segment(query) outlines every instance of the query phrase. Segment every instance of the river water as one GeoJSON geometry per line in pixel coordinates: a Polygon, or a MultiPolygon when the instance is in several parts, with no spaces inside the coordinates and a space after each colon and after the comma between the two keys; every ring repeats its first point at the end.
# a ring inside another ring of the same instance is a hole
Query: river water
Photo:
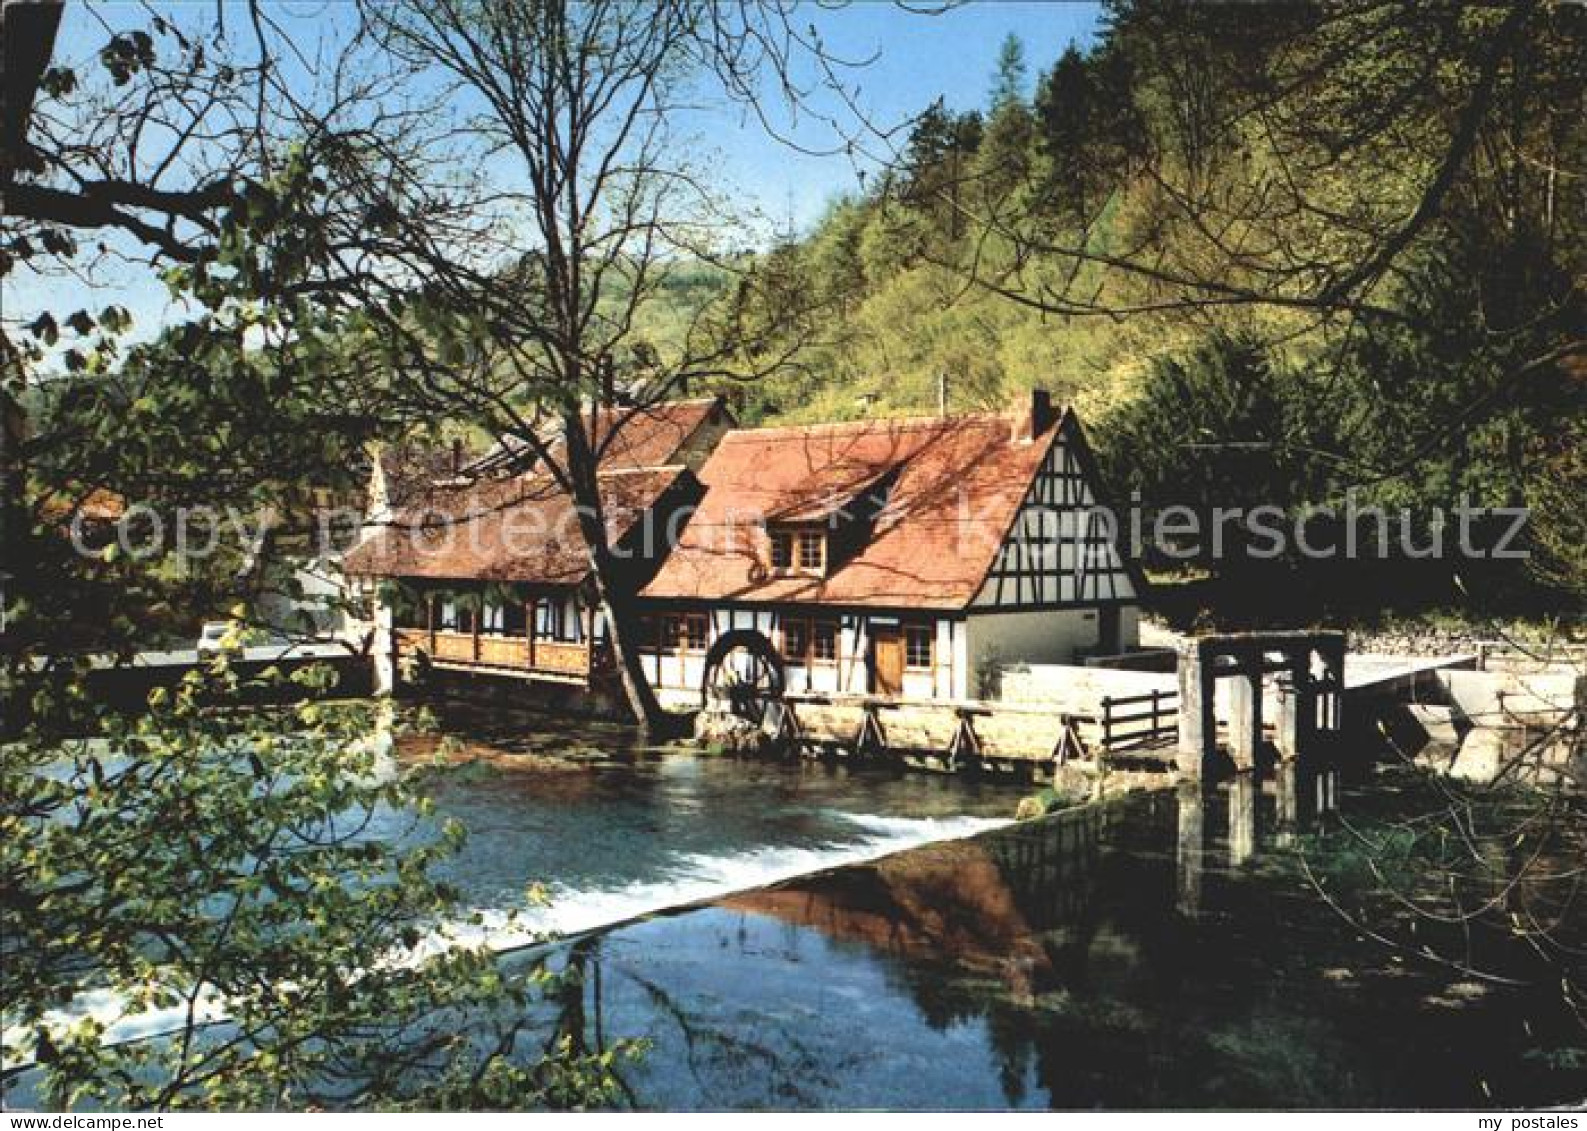
{"type": "MultiPolygon", "coordinates": [[[[436,783],[437,807],[460,818],[473,834],[455,871],[471,900],[487,909],[518,901],[528,879],[544,881],[551,901],[535,922],[572,933],[640,916],[560,945],[554,960],[580,969],[584,987],[537,1019],[593,1049],[620,1037],[647,1039],[650,1051],[621,1070],[631,1104],[649,1108],[958,1108],[1483,1106],[1581,1101],[1587,1078],[1570,1050],[1583,1042],[1545,968],[1502,966],[1499,951],[1478,947],[1476,965],[1532,974],[1535,986],[1516,990],[1391,949],[1363,934],[1320,898],[1309,874],[1339,863],[1363,834],[1342,831],[1328,810],[1369,822],[1417,808],[1424,785],[1393,776],[1352,783],[1327,775],[1137,796],[1018,826],[1006,820],[1021,790],[939,777],[637,751],[623,731],[580,728],[580,741],[515,720],[493,734],[473,718],[445,720],[475,768],[436,783]],[[649,912],[709,898],[709,904],[657,915],[649,912]]],[[[1569,921],[1581,942],[1579,907],[1569,921]]]]}
{"type": "Polygon", "coordinates": [[[932,842],[972,835],[1007,825],[1023,791],[1004,784],[967,783],[930,775],[858,772],[808,763],[737,759],[646,748],[626,728],[581,720],[574,729],[533,715],[497,716],[453,709],[432,737],[403,739],[396,750],[402,763],[429,763],[439,749],[452,767],[427,786],[439,816],[458,819],[470,835],[444,873],[489,923],[502,909],[515,908],[526,931],[547,930],[568,934],[932,842]],[[542,888],[540,899],[525,898],[531,883],[542,888]]]}
{"type": "MultiPolygon", "coordinates": [[[[1304,771],[1130,796],[1017,825],[1008,818],[1025,789],[995,782],[644,748],[623,727],[453,709],[432,736],[398,738],[390,749],[398,764],[446,763],[424,782],[438,815],[458,819],[470,835],[446,871],[481,924],[470,929],[517,968],[540,960],[582,976],[523,1018],[476,1018],[482,1032],[503,1019],[592,1050],[643,1038],[646,1054],[618,1064],[627,1106],[666,1109],[778,1108],[993,1109],[1011,1108],[1496,1107],[1581,1103],[1587,1092],[1587,1031],[1562,1003],[1559,973],[1516,937],[1427,919],[1447,876],[1398,876],[1406,901],[1378,900],[1364,919],[1347,891],[1377,865],[1363,849],[1444,834],[1425,820],[1439,796],[1426,778],[1381,772],[1352,781],[1304,771]],[[548,930],[565,939],[532,946],[548,930]]],[[[1508,860],[1535,858],[1557,882],[1543,895],[1517,887],[1462,892],[1531,919],[1551,917],[1566,954],[1587,955],[1587,898],[1570,887],[1587,861],[1578,808],[1564,838],[1471,845],[1502,877],[1508,860]]],[[[415,836],[412,815],[382,813],[370,836],[415,836]]],[[[159,1016],[119,1021],[118,1040],[167,1031],[159,1016]]]]}

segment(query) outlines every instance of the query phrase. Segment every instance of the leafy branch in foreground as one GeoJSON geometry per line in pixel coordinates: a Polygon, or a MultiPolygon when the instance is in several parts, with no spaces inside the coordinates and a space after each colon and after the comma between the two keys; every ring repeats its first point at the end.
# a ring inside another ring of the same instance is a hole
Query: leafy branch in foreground
{"type": "MultiPolygon", "coordinates": [[[[487,949],[449,941],[446,924],[464,920],[457,893],[435,870],[462,841],[461,827],[436,818],[415,785],[425,768],[397,768],[389,753],[390,718],[381,724],[368,704],[310,702],[277,710],[233,710],[223,705],[246,688],[225,657],[150,697],[150,711],[132,718],[100,715],[92,728],[65,740],[35,724],[4,748],[0,782],[0,908],[3,918],[4,1081],[7,1097],[58,1109],[91,1103],[130,1108],[302,1108],[359,1106],[558,1107],[597,1102],[613,1093],[612,1065],[630,1046],[594,1053],[563,1044],[525,1050],[517,1038],[529,1004],[568,978],[537,962],[506,976],[487,949]]],[[[57,690],[35,686],[35,717],[61,717],[39,709],[57,690]]],[[[324,692],[323,669],[290,677],[324,692]]],[[[63,670],[53,676],[67,691],[83,673],[63,670]]],[[[13,670],[7,696],[23,691],[13,670]]]]}

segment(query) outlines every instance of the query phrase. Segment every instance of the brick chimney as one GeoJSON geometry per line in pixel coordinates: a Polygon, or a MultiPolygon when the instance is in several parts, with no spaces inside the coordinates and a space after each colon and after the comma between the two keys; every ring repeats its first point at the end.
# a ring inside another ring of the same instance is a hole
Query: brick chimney
{"type": "Polygon", "coordinates": [[[1058,415],[1049,392],[1044,389],[1031,389],[1028,401],[1020,400],[1014,404],[1014,437],[1018,442],[1029,443],[1040,437],[1057,422],[1058,415]]]}

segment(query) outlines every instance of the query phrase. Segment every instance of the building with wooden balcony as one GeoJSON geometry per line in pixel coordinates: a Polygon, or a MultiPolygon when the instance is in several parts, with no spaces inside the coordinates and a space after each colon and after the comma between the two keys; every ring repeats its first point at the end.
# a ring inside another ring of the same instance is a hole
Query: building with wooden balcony
{"type": "MultiPolygon", "coordinates": [[[[600,680],[609,665],[604,649],[605,627],[588,597],[590,567],[572,500],[521,446],[505,441],[484,452],[422,448],[387,451],[375,462],[365,535],[344,561],[347,575],[374,591],[378,687],[391,688],[400,670],[418,667],[586,687],[600,680]]],[[[722,401],[712,398],[600,413],[593,424],[592,442],[606,446],[597,477],[609,542],[631,573],[625,583],[637,589],[652,576],[702,489],[693,471],[733,422],[722,401]]]]}
{"type": "MultiPolygon", "coordinates": [[[[958,701],[988,695],[985,674],[1019,663],[1066,664],[1134,648],[1144,581],[1118,542],[1122,517],[1106,509],[1080,421],[1039,392],[1010,412],[761,429],[735,429],[719,401],[694,401],[656,407],[626,420],[598,475],[609,539],[633,573],[625,581],[640,598],[638,636],[646,673],[664,703],[694,706],[725,667],[771,673],[775,691],[958,701]]],[[[609,668],[603,621],[589,601],[589,565],[571,502],[549,477],[523,465],[511,444],[481,454],[425,452],[382,460],[372,486],[371,526],[346,563],[350,574],[382,583],[376,650],[388,669],[382,687],[405,665],[590,688],[609,668]]]]}

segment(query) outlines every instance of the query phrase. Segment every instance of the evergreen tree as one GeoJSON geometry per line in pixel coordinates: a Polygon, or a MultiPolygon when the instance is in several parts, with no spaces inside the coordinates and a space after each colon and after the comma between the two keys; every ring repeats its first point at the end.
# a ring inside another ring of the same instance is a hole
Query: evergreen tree
{"type": "Polygon", "coordinates": [[[1035,99],[1035,110],[1042,150],[1049,163],[1050,196],[1057,203],[1073,212],[1077,220],[1084,220],[1087,198],[1087,182],[1091,174],[1089,159],[1094,143],[1090,124],[1097,95],[1088,62],[1072,44],[1040,84],[1035,99]]]}
{"type": "Polygon", "coordinates": [[[991,85],[989,103],[994,112],[1008,104],[1021,102],[1024,97],[1027,70],[1024,45],[1017,35],[1009,32],[1000,47],[991,85]]]}

